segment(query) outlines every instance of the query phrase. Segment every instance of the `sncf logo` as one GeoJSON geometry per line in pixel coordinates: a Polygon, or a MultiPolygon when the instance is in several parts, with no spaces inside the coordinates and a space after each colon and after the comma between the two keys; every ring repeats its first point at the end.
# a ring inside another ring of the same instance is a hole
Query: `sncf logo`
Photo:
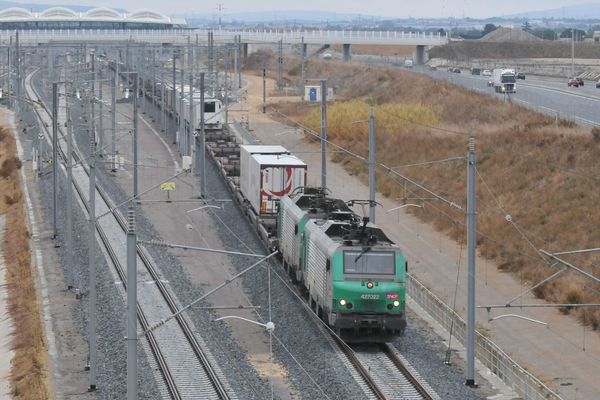
{"type": "Polygon", "coordinates": [[[387,293],[386,294],[386,299],[389,300],[397,300],[399,297],[398,293],[389,292],[387,293]]]}

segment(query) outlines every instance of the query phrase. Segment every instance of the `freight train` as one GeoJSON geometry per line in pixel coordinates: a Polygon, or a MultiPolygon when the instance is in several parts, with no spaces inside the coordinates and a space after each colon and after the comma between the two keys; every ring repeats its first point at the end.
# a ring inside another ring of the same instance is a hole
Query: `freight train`
{"type": "MultiPolygon", "coordinates": [[[[402,334],[406,326],[405,306],[407,261],[400,248],[391,241],[380,228],[369,222],[368,218],[357,215],[350,207],[361,202],[354,200],[347,203],[327,195],[325,190],[306,187],[307,165],[282,146],[241,145],[237,136],[225,130],[206,132],[206,150],[214,161],[238,204],[257,231],[261,239],[270,250],[278,250],[285,266],[293,280],[298,284],[306,296],[311,307],[336,333],[349,342],[384,342],[402,334]]],[[[171,105],[171,94],[167,89],[165,97],[166,111],[175,117],[188,115],[185,108],[180,110],[177,102],[171,105]]],[[[205,104],[215,100],[206,98],[205,104]]],[[[146,91],[146,95],[152,96],[152,91],[146,91]]],[[[153,96],[160,96],[162,92],[158,91],[153,96]]]]}
{"type": "Polygon", "coordinates": [[[401,251],[385,234],[379,227],[369,223],[368,217],[361,218],[351,210],[345,202],[328,197],[323,190],[299,188],[289,196],[283,196],[279,202],[277,247],[293,280],[300,283],[306,294],[311,308],[343,338],[347,341],[385,342],[402,333],[406,327],[405,308],[405,289],[407,262],[401,251]]]}
{"type": "Polygon", "coordinates": [[[349,342],[386,342],[402,334],[406,326],[405,306],[407,261],[400,248],[391,241],[380,228],[353,212],[349,206],[362,203],[358,199],[348,202],[328,196],[323,189],[306,187],[307,165],[281,146],[238,145],[235,137],[226,133],[212,135],[207,147],[242,209],[256,228],[267,247],[272,250],[278,250],[286,269],[305,294],[311,307],[336,333],[349,342]]]}
{"type": "MultiPolygon", "coordinates": [[[[153,99],[159,107],[164,102],[166,113],[179,122],[181,117],[185,123],[186,130],[190,130],[190,97],[192,98],[193,104],[193,117],[192,126],[194,130],[200,129],[201,117],[201,91],[196,87],[191,91],[189,85],[174,84],[169,81],[158,82],[154,84],[151,80],[140,78],[139,91],[139,96],[145,96],[150,99],[153,99]]],[[[221,130],[224,122],[224,106],[222,101],[218,99],[215,95],[205,92],[204,105],[204,118],[205,130],[221,130]]],[[[120,72],[121,78],[127,82],[129,86],[122,89],[125,93],[125,97],[129,98],[128,92],[130,87],[133,86],[131,82],[131,74],[120,72]]],[[[108,67],[114,71],[116,67],[115,61],[111,60],[106,60],[108,67]]]]}

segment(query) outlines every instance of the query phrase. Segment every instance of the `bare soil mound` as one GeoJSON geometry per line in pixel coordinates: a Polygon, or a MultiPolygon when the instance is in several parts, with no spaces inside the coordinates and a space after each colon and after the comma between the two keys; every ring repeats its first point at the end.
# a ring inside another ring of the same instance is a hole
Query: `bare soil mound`
{"type": "MultiPolygon", "coordinates": [[[[441,46],[435,47],[429,50],[429,57],[462,61],[466,61],[474,59],[509,59],[524,58],[528,59],[535,58],[571,58],[571,43],[541,41],[539,42],[515,42],[511,41],[501,42],[467,41],[461,42],[454,42],[441,46]]],[[[586,43],[578,43],[575,47],[575,53],[577,58],[582,59],[596,59],[600,58],[600,46],[586,43]]]]}

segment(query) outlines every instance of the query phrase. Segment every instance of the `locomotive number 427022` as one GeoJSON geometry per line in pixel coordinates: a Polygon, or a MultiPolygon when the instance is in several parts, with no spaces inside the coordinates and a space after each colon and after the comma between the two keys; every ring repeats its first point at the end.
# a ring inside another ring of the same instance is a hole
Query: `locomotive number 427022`
{"type": "Polygon", "coordinates": [[[362,294],[361,297],[361,299],[370,300],[375,300],[379,299],[380,295],[378,294],[362,294]]]}

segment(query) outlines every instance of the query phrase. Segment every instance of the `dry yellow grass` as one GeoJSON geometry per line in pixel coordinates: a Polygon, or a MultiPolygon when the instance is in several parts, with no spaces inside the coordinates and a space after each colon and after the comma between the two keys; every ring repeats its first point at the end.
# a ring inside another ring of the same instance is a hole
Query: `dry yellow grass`
{"type": "Polygon", "coordinates": [[[16,153],[14,138],[7,128],[0,127],[0,214],[6,215],[6,232],[4,238],[4,257],[6,261],[9,311],[15,323],[15,331],[12,341],[13,355],[11,373],[11,387],[13,398],[26,399],[48,399],[46,380],[47,352],[40,317],[40,310],[32,267],[29,246],[30,234],[27,228],[23,195],[19,175],[20,161],[15,157],[16,153]]]}
{"type": "MultiPolygon", "coordinates": [[[[349,122],[367,118],[370,104],[376,106],[378,157],[380,162],[393,166],[466,155],[468,134],[476,135],[478,171],[489,187],[478,181],[478,247],[480,254],[496,262],[503,269],[515,273],[527,283],[537,282],[557,270],[545,264],[535,250],[540,248],[555,251],[597,247],[600,240],[600,193],[597,189],[600,179],[600,134],[564,121],[557,121],[514,105],[503,103],[493,98],[414,74],[365,66],[311,62],[309,75],[326,78],[336,89],[338,99],[358,99],[362,101],[336,102],[328,109],[328,136],[337,143],[363,155],[367,154],[367,140],[363,126],[353,126],[349,122]],[[517,225],[506,222],[507,213],[517,225]]],[[[459,204],[465,205],[466,180],[464,163],[453,163],[399,170],[459,204]]],[[[552,302],[600,302],[600,286],[571,272],[537,289],[535,294],[552,302]]],[[[424,220],[457,239],[464,235],[464,215],[433,201],[424,211],[416,212],[424,220]]],[[[308,106],[282,104],[275,106],[318,131],[320,127],[320,109],[308,106]]],[[[378,190],[386,196],[404,197],[402,182],[381,170],[378,174],[378,190]]],[[[596,253],[570,258],[572,262],[597,275],[600,256],[596,253]]],[[[349,171],[366,179],[366,165],[352,157],[338,155],[335,160],[342,163],[349,171]]],[[[573,310],[582,321],[595,329],[600,328],[600,310],[595,308],[573,310]]],[[[425,196],[420,191],[413,189],[409,196],[425,196]]]]}

